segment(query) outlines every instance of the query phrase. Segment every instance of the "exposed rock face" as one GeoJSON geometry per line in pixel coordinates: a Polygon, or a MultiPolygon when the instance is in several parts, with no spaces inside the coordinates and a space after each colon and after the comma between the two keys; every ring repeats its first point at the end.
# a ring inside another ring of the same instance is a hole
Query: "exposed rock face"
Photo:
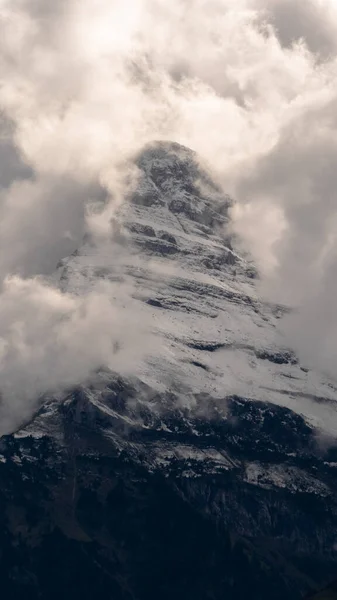
{"type": "Polygon", "coordinates": [[[93,598],[145,600],[155,599],[234,600],[299,599],[333,579],[337,571],[337,445],[334,440],[337,427],[336,390],[332,383],[307,370],[284,344],[277,327],[285,308],[264,304],[255,293],[254,266],[235,251],[226,231],[230,202],[201,168],[193,152],[174,144],[156,143],[136,158],[141,174],[137,189],[116,217],[120,245],[129,249],[117,259],[87,242],[58,269],[61,287],[79,294],[100,277],[118,285],[132,281],[132,293],[141,317],[153,317],[156,335],[165,351],[150,352],[135,368],[132,377],[102,370],[88,383],[57,398],[46,398],[30,423],[0,440],[0,571],[4,598],[20,599],[93,598]],[[320,430],[330,435],[329,447],[320,445],[320,430]]]}

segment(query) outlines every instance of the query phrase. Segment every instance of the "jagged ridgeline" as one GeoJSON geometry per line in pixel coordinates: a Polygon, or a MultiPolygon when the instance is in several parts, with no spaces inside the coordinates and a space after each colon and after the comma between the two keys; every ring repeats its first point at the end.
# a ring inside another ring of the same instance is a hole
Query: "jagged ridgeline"
{"type": "Polygon", "coordinates": [[[15,432],[0,438],[0,570],[3,598],[10,599],[135,600],[299,600],[335,579],[337,568],[337,449],[334,433],[337,429],[336,388],[332,381],[308,369],[285,343],[278,326],[286,308],[264,302],[258,294],[255,266],[248,255],[242,256],[230,231],[230,199],[218,188],[192,151],[173,143],[154,143],[136,157],[139,173],[137,187],[116,214],[111,233],[111,245],[100,246],[88,237],[72,256],[62,261],[57,272],[60,289],[79,295],[87,293],[97,282],[105,281],[125,326],[125,331],[142,351],[130,359],[123,337],[113,338],[116,368],[96,370],[89,379],[74,387],[42,399],[35,415],[15,432]],[[151,328],[151,343],[144,344],[133,319],[131,334],[125,314],[151,328]]]}

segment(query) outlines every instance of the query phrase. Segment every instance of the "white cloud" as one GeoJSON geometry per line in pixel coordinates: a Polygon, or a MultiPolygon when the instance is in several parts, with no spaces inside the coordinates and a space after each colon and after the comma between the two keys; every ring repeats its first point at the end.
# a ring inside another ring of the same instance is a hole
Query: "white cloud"
{"type": "MultiPolygon", "coordinates": [[[[24,285],[31,291],[42,285],[34,276],[52,272],[58,260],[79,246],[84,230],[92,226],[103,235],[106,228],[102,219],[88,217],[86,207],[106,194],[110,198],[109,217],[115,204],[123,199],[126,159],[151,139],[172,139],[192,147],[211,165],[226,190],[234,193],[239,203],[233,214],[235,227],[255,255],[264,275],[263,292],[300,305],[291,339],[301,353],[310,346],[307,335],[316,340],[316,349],[308,359],[322,367],[322,356],[330,356],[323,366],[334,372],[334,342],[327,342],[326,330],[335,331],[333,304],[336,276],[336,182],[335,178],[337,101],[336,76],[337,3],[330,0],[192,0],[130,0],[127,4],[121,0],[56,0],[50,4],[41,0],[1,0],[0,83],[0,104],[3,122],[0,152],[9,167],[0,167],[0,278],[6,282],[0,300],[3,322],[17,322],[5,298],[24,285]],[[5,279],[13,273],[34,279],[5,279]],[[316,318],[324,305],[326,317],[316,318]]],[[[69,383],[67,369],[48,345],[43,350],[55,366],[55,377],[45,382],[43,374],[29,379],[32,370],[22,368],[19,346],[13,354],[15,360],[2,359],[3,378],[18,369],[31,397],[44,386],[34,388],[40,376],[46,388],[60,382],[69,383]]],[[[89,309],[97,356],[83,354],[81,377],[88,373],[91,365],[110,360],[110,350],[103,329],[89,309]]],[[[42,286],[41,305],[50,339],[58,335],[59,320],[47,317],[56,292],[42,286]]],[[[30,327],[31,295],[15,294],[23,328],[30,327]]],[[[77,322],[79,340],[83,323],[76,320],[79,311],[75,299],[67,298],[70,307],[66,318],[77,322]]],[[[29,346],[36,370],[40,360],[38,337],[29,346]]],[[[3,338],[8,345],[8,331],[3,338]]]]}
{"type": "Polygon", "coordinates": [[[132,373],[141,357],[156,346],[151,331],[151,323],[143,316],[139,325],[139,314],[135,313],[130,287],[105,283],[98,285],[84,297],[72,296],[52,288],[39,279],[24,279],[13,277],[4,281],[0,305],[0,373],[2,400],[0,407],[0,432],[4,432],[10,427],[18,424],[29,415],[40,395],[50,391],[57,391],[84,382],[90,373],[104,365],[121,372],[132,373]]]}

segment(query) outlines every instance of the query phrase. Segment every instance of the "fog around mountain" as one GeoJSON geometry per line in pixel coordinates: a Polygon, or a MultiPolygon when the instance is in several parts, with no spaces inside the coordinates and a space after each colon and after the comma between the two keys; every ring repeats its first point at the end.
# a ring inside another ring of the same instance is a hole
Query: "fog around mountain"
{"type": "MultiPolygon", "coordinates": [[[[251,252],[261,274],[260,295],[298,307],[283,328],[288,341],[305,363],[334,377],[336,369],[336,323],[334,301],[336,289],[336,65],[337,6],[333,0],[283,1],[243,0],[175,1],[137,0],[126,2],[58,0],[50,4],[37,0],[1,0],[2,35],[0,44],[1,82],[0,261],[1,291],[1,385],[8,409],[20,414],[22,403],[56,384],[75,383],[87,373],[90,365],[111,364],[111,346],[105,343],[105,330],[124,317],[115,305],[105,310],[108,294],[100,288],[79,299],[61,294],[51,277],[59,261],[78,249],[86,232],[103,244],[111,232],[110,220],[138,177],[130,159],[147,142],[158,139],[178,141],[198,152],[223,190],[236,200],[231,212],[233,231],[241,238],[243,248],[251,252]],[[81,351],[83,339],[94,339],[89,357],[81,351]],[[62,334],[64,319],[69,319],[70,339],[62,334]],[[40,342],[52,337],[62,341],[55,347],[40,342]],[[77,366],[71,378],[66,367],[72,360],[77,366]],[[31,314],[39,315],[38,326],[33,328],[31,314]],[[81,340],[79,349],[74,344],[74,339],[81,340]]],[[[144,328],[132,327],[135,340],[143,339],[144,328]]]]}
{"type": "MultiPolygon", "coordinates": [[[[221,600],[298,600],[330,584],[337,572],[337,367],[337,201],[337,1],[327,0],[0,0],[0,580],[5,599],[140,600],[221,600]]],[[[322,594],[335,594],[334,584],[322,594]]]]}

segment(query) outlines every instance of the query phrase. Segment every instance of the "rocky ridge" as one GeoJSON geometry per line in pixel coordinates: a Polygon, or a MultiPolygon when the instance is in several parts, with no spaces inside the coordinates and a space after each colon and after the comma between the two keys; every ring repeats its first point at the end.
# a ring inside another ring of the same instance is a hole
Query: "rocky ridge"
{"type": "Polygon", "coordinates": [[[132,373],[117,360],[124,350],[116,339],[116,359],[119,369],[101,369],[79,387],[41,400],[41,406],[30,422],[0,440],[1,574],[8,598],[92,598],[94,594],[113,599],[187,598],[200,599],[298,599],[335,578],[337,562],[337,497],[336,390],[334,382],[307,369],[284,343],[278,324],[287,309],[261,301],[256,290],[257,273],[251,260],[237,251],[229,226],[231,201],[211,179],[193,152],[176,144],[155,143],[135,157],[140,173],[136,189],[115,215],[108,244],[98,246],[87,238],[77,252],[60,264],[56,276],[62,289],[79,295],[101,281],[110,283],[113,301],[122,309],[136,311],[140,320],[151,325],[151,343],[132,365],[132,373]]]}

